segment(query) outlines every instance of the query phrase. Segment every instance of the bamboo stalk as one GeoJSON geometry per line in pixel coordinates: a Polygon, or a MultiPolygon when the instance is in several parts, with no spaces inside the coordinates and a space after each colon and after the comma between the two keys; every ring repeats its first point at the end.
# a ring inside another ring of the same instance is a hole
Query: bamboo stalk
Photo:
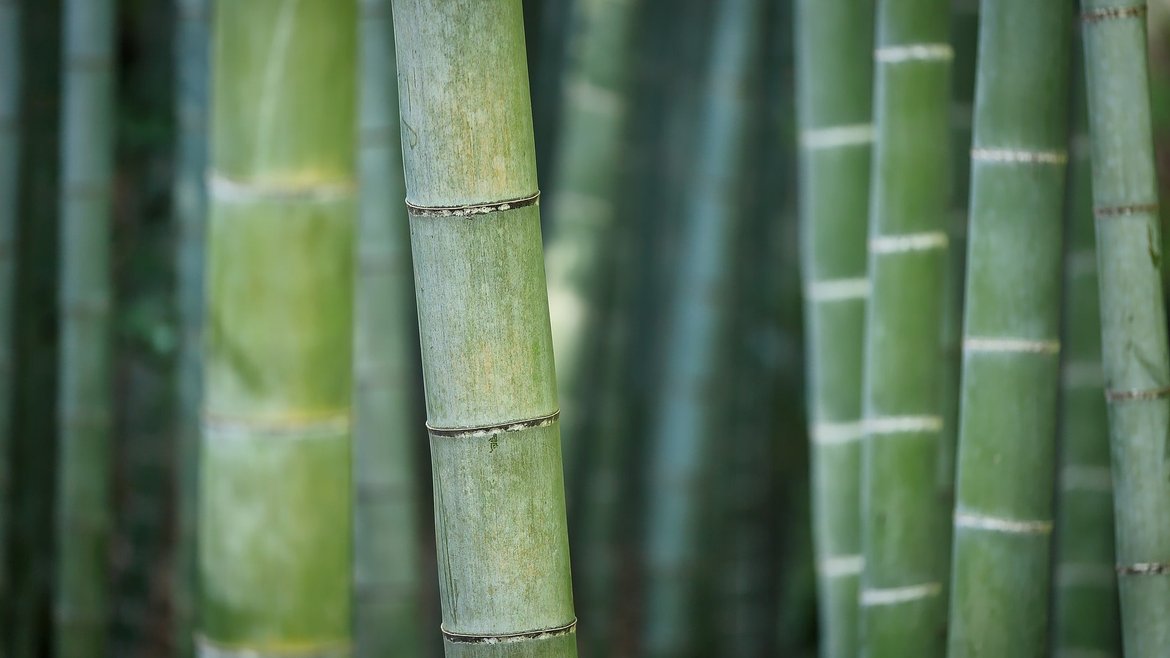
{"type": "Polygon", "coordinates": [[[64,63],[61,159],[62,163],[60,252],[62,260],[58,302],[61,314],[61,351],[58,405],[60,440],[58,472],[56,594],[54,616],[57,655],[65,658],[105,656],[107,649],[108,588],[107,549],[110,534],[112,501],[110,487],[111,362],[110,319],[111,294],[110,249],[110,212],[113,159],[113,49],[115,28],[113,3],[106,0],[66,0],[64,7],[64,63]]]}
{"type": "Polygon", "coordinates": [[[177,368],[177,441],[175,453],[177,534],[175,542],[173,598],[174,612],[174,645],[179,658],[194,656],[193,634],[198,624],[196,612],[196,573],[199,425],[202,391],[202,337],[204,293],[205,222],[207,203],[204,175],[207,161],[207,82],[210,0],[176,0],[175,67],[176,71],[175,112],[178,130],[173,198],[176,228],[177,300],[180,338],[177,368]]]}
{"type": "Polygon", "coordinates": [[[871,658],[942,655],[943,649],[945,557],[945,509],[936,493],[942,423],[939,387],[944,370],[939,358],[947,254],[946,211],[949,204],[949,129],[952,49],[948,42],[948,0],[897,0],[878,4],[874,117],[876,138],[870,193],[869,259],[870,301],[867,311],[863,398],[865,433],[862,462],[862,541],[864,560],[860,601],[862,608],[862,652],[871,658]]]}
{"type": "Polygon", "coordinates": [[[416,422],[415,319],[407,218],[402,202],[404,196],[391,6],[389,0],[365,0],[361,3],[360,118],[359,173],[362,182],[358,230],[354,360],[355,414],[354,450],[355,502],[354,592],[357,605],[354,612],[355,654],[358,658],[390,656],[414,657],[422,655],[417,519],[414,446],[423,436],[416,422]]]}
{"type": "Polygon", "coordinates": [[[971,202],[963,351],[963,374],[957,475],[949,646],[950,657],[1004,656],[1043,657],[1047,651],[1054,456],[1059,378],[1062,215],[1067,136],[1067,76],[1069,57],[1069,6],[1062,0],[1022,3],[1011,0],[987,0],[982,6],[972,153],[971,202]]]}
{"type": "Polygon", "coordinates": [[[866,299],[868,295],[866,245],[871,149],[873,140],[871,63],[874,28],[874,3],[848,0],[802,0],[796,4],[798,112],[801,137],[801,222],[808,360],[810,445],[814,539],[818,578],[821,656],[827,658],[856,657],[859,645],[858,589],[862,563],[860,514],[862,375],[866,299]]]}
{"type": "Polygon", "coordinates": [[[216,4],[214,19],[207,279],[206,347],[199,542],[201,617],[200,656],[285,656],[291,647],[306,655],[350,656],[351,531],[350,432],[352,312],[356,144],[356,2],[352,0],[256,0],[216,4]]]}
{"type": "Polygon", "coordinates": [[[701,561],[700,527],[713,438],[721,430],[718,382],[726,355],[724,343],[732,317],[726,303],[720,302],[729,292],[737,226],[742,220],[742,208],[734,202],[748,147],[748,94],[753,66],[762,56],[764,5],[756,0],[730,0],[719,7],[714,28],[700,138],[680,245],[679,273],[675,279],[660,395],[651,436],[647,531],[647,583],[645,656],[683,656],[693,647],[701,561]]]}
{"type": "Polygon", "coordinates": [[[1074,126],[1066,198],[1066,247],[1065,251],[1059,456],[1055,565],[1053,639],[1055,653],[1121,656],[1120,618],[1114,555],[1113,499],[1106,405],[1104,398],[1096,250],[1094,244],[1088,123],[1083,66],[1073,66],[1073,108],[1074,126]]]}
{"type": "Polygon", "coordinates": [[[1141,658],[1162,655],[1170,642],[1170,526],[1163,507],[1170,496],[1170,465],[1165,454],[1170,426],[1170,376],[1162,285],[1157,183],[1151,129],[1144,1],[1085,0],[1081,1],[1093,168],[1093,198],[1096,230],[1105,389],[1108,404],[1115,502],[1116,554],[1121,606],[1123,642],[1126,656],[1141,658]]]}
{"type": "MultiPolygon", "coordinates": [[[[21,8],[15,0],[1,0],[0,5],[0,618],[7,619],[11,593],[8,568],[13,521],[11,488],[14,429],[12,406],[14,391],[14,356],[17,240],[19,216],[19,192],[21,184],[21,140],[22,60],[21,8]]],[[[4,653],[9,633],[0,631],[0,653],[4,653]]]]}
{"type": "Polygon", "coordinates": [[[440,591],[446,656],[576,656],[576,627],[572,598],[556,389],[540,233],[533,136],[520,1],[483,3],[476,0],[398,0],[394,4],[403,146],[433,471],[440,591]]]}

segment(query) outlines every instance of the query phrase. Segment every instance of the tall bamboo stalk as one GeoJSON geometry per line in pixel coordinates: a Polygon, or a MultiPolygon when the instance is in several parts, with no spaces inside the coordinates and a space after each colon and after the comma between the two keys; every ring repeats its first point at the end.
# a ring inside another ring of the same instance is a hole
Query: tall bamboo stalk
{"type": "MultiPolygon", "coordinates": [[[[20,132],[22,83],[21,74],[21,9],[16,0],[0,0],[0,619],[6,619],[10,599],[9,578],[9,543],[13,526],[11,508],[11,483],[14,425],[12,421],[12,404],[14,392],[14,367],[15,287],[19,206],[21,136],[20,132]]],[[[0,631],[0,653],[4,653],[9,633],[0,631]]]]}
{"type": "Polygon", "coordinates": [[[848,0],[802,0],[796,4],[798,112],[801,136],[801,220],[809,390],[813,522],[818,581],[822,657],[832,658],[857,656],[859,625],[858,590],[861,571],[861,456],[862,374],[866,300],[870,288],[866,273],[866,245],[871,149],[874,135],[872,120],[872,54],[874,27],[874,2],[848,0]]]}
{"type": "Polygon", "coordinates": [[[1165,512],[1165,502],[1170,499],[1170,463],[1166,456],[1170,420],[1170,375],[1161,274],[1161,247],[1158,217],[1158,191],[1151,130],[1144,0],[1081,0],[1093,167],[1093,197],[1096,229],[1105,388],[1109,411],[1117,538],[1116,547],[1125,655],[1140,658],[1162,655],[1170,644],[1170,519],[1165,512]]]}
{"type": "Polygon", "coordinates": [[[413,448],[424,437],[416,421],[415,319],[407,218],[402,201],[404,197],[393,30],[389,0],[363,0],[361,4],[360,117],[359,175],[362,180],[358,231],[354,361],[355,389],[354,475],[355,479],[354,615],[355,655],[359,658],[393,656],[408,658],[422,654],[417,521],[413,448]]]}
{"type": "Polygon", "coordinates": [[[869,258],[870,302],[867,310],[864,379],[863,513],[862,652],[871,658],[942,655],[943,651],[945,556],[945,509],[936,493],[942,424],[940,386],[943,369],[940,352],[948,238],[950,74],[953,51],[947,42],[949,0],[892,0],[878,4],[875,61],[875,146],[870,197],[869,258]]]}
{"type": "Polygon", "coordinates": [[[257,0],[217,3],[214,20],[209,201],[205,392],[200,496],[199,563],[202,602],[200,655],[286,656],[290,648],[308,655],[350,655],[351,530],[350,435],[352,312],[356,146],[356,0],[257,0]]]}
{"type": "Polygon", "coordinates": [[[1063,0],[986,0],[982,5],[973,139],[969,243],[964,326],[962,388],[954,529],[954,550],[949,643],[949,657],[1044,657],[1047,648],[1054,458],[1059,378],[1062,216],[1067,135],[1067,77],[1069,57],[1069,5],[1063,0]]]}
{"type": "Polygon", "coordinates": [[[179,658],[188,658],[194,654],[192,635],[196,627],[196,569],[199,425],[202,391],[202,337],[204,293],[205,220],[207,204],[204,176],[207,160],[208,41],[211,0],[176,0],[175,52],[176,89],[174,98],[177,134],[173,196],[176,230],[177,289],[176,293],[180,335],[178,362],[176,369],[177,415],[175,462],[177,533],[175,543],[173,599],[174,611],[174,644],[179,658]]]}
{"type": "Polygon", "coordinates": [[[397,0],[394,4],[402,134],[434,482],[436,528],[445,649],[448,656],[576,656],[576,626],[572,598],[556,389],[540,233],[537,181],[520,0],[485,3],[477,0],[397,0]]]}
{"type": "Polygon", "coordinates": [[[1097,265],[1092,216],[1091,167],[1083,66],[1073,67],[1073,110],[1074,126],[1065,205],[1065,250],[1059,457],[1053,618],[1053,641],[1055,654],[1120,656],[1121,640],[1114,544],[1113,502],[1106,405],[1103,387],[1097,265]]]}
{"type": "Polygon", "coordinates": [[[713,438],[720,433],[721,410],[718,384],[727,352],[724,348],[731,317],[727,302],[738,226],[744,209],[734,201],[745,165],[749,133],[746,127],[752,67],[762,56],[764,4],[756,0],[731,0],[719,6],[713,34],[697,158],[681,239],[679,265],[666,340],[664,369],[651,438],[647,517],[647,583],[645,656],[682,656],[693,650],[701,560],[700,531],[713,438]]]}
{"type": "Polygon", "coordinates": [[[60,440],[58,473],[55,632],[57,656],[98,658],[107,654],[106,624],[108,615],[107,552],[111,521],[110,463],[111,385],[110,307],[111,303],[110,240],[110,212],[113,159],[113,83],[114,5],[109,0],[67,0],[64,6],[64,61],[61,159],[62,163],[60,252],[62,268],[58,301],[61,325],[60,387],[58,397],[60,440]]]}

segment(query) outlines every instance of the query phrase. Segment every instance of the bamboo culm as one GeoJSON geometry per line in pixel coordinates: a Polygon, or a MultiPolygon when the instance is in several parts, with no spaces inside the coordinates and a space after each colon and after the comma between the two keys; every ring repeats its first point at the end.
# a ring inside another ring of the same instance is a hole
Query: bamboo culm
{"type": "Polygon", "coordinates": [[[862,541],[864,561],[860,602],[862,609],[862,653],[872,658],[943,655],[944,646],[946,557],[946,508],[936,494],[943,418],[939,387],[944,370],[940,357],[948,239],[946,221],[949,199],[950,71],[954,52],[947,41],[949,0],[895,0],[878,3],[875,60],[875,142],[870,194],[869,259],[870,302],[867,308],[863,396],[865,439],[862,462],[862,541]]]}
{"type": "Polygon", "coordinates": [[[405,212],[392,18],[389,0],[361,0],[359,176],[361,180],[357,251],[354,372],[354,501],[355,505],[354,600],[355,658],[373,658],[392,655],[413,658],[422,655],[416,491],[413,451],[426,435],[415,418],[417,399],[415,340],[416,336],[408,225],[405,212]]]}
{"type": "Polygon", "coordinates": [[[726,299],[730,287],[737,225],[742,219],[742,209],[733,202],[748,150],[747,95],[754,63],[762,58],[764,4],[756,0],[732,0],[719,6],[712,39],[701,134],[680,244],[680,273],[675,280],[659,403],[655,412],[649,448],[650,465],[646,519],[646,601],[645,656],[683,656],[693,649],[700,573],[704,482],[710,474],[712,440],[720,430],[718,383],[727,354],[723,349],[731,320],[730,309],[718,300],[726,299]]]}
{"type": "Polygon", "coordinates": [[[216,3],[213,21],[211,148],[210,154],[205,376],[199,512],[200,655],[208,658],[228,655],[283,656],[291,645],[307,655],[350,656],[351,547],[351,476],[352,300],[356,219],[356,0],[256,0],[216,3]]]}
{"type": "Polygon", "coordinates": [[[822,658],[843,658],[857,656],[859,631],[858,585],[861,573],[861,456],[862,374],[866,300],[869,293],[866,246],[871,151],[874,134],[872,118],[874,3],[836,0],[802,0],[796,4],[797,73],[800,146],[801,223],[807,348],[809,354],[811,483],[822,658]]]}
{"type": "MultiPolygon", "coordinates": [[[[1066,192],[1064,288],[1062,350],[1057,518],[1053,598],[1053,642],[1055,654],[1121,655],[1120,619],[1115,564],[1112,481],[1107,412],[1103,384],[1097,267],[1092,209],[1091,168],[1083,64],[1072,72],[1074,125],[1066,192]]],[[[1081,63],[1074,49],[1074,62],[1081,63]]]]}
{"type": "Polygon", "coordinates": [[[1161,656],[1170,644],[1170,520],[1165,513],[1165,502],[1170,499],[1170,463],[1165,456],[1170,429],[1170,375],[1162,284],[1158,192],[1151,124],[1145,0],[1081,0],[1091,144],[1104,380],[1110,428],[1116,532],[1116,556],[1125,655],[1134,658],[1161,656]]]}
{"type": "Polygon", "coordinates": [[[64,64],[61,156],[62,160],[59,305],[61,326],[61,352],[58,399],[59,443],[57,482],[57,550],[54,616],[57,655],[66,658],[99,657],[107,654],[106,622],[109,614],[107,554],[112,512],[110,485],[111,370],[110,309],[111,304],[110,225],[113,154],[113,83],[114,5],[109,0],[67,0],[64,6],[64,64]]]}
{"type": "Polygon", "coordinates": [[[1063,0],[1040,0],[1024,3],[1007,0],[987,0],[982,5],[971,168],[971,194],[964,323],[962,383],[948,656],[952,658],[1006,657],[1043,658],[1047,650],[1054,463],[1059,375],[1062,217],[1066,166],[1070,6],[1063,0]]]}
{"type": "Polygon", "coordinates": [[[405,173],[432,463],[436,532],[445,653],[450,658],[576,656],[576,624],[572,596],[556,386],[541,240],[535,155],[520,0],[485,3],[474,0],[396,0],[393,4],[405,173]]]}

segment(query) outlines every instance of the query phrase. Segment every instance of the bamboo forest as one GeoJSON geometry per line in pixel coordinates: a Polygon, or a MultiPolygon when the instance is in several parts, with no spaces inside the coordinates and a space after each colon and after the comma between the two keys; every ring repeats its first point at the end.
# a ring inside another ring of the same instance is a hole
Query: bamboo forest
{"type": "Polygon", "coordinates": [[[1170,106],[1170,0],[0,0],[0,658],[1170,658],[1170,269],[1160,262],[1170,242],[1170,106]]]}

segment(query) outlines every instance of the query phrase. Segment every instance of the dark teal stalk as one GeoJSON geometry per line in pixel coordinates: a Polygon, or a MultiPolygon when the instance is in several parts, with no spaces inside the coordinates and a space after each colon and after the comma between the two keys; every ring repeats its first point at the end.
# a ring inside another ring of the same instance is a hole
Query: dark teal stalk
{"type": "Polygon", "coordinates": [[[60,387],[58,397],[60,428],[57,515],[57,545],[55,622],[56,655],[62,658],[101,658],[107,655],[108,582],[108,552],[112,503],[110,487],[111,361],[110,313],[111,309],[110,224],[113,165],[113,106],[114,6],[110,0],[66,0],[64,18],[64,61],[62,130],[61,243],[61,274],[59,298],[61,336],[60,387]]]}
{"type": "Polygon", "coordinates": [[[800,142],[801,222],[805,303],[811,470],[814,540],[818,578],[821,655],[825,658],[855,657],[859,649],[858,587],[863,561],[861,553],[862,350],[864,345],[865,309],[870,287],[867,272],[866,242],[871,150],[874,134],[872,118],[874,2],[849,0],[803,0],[797,3],[796,29],[800,142]]]}
{"type": "Polygon", "coordinates": [[[363,0],[360,6],[360,68],[358,170],[361,185],[358,224],[354,354],[354,599],[355,658],[417,657],[423,654],[420,602],[420,571],[414,453],[426,437],[415,414],[421,381],[417,376],[415,347],[417,339],[407,218],[405,210],[392,16],[389,0],[363,0]]]}

